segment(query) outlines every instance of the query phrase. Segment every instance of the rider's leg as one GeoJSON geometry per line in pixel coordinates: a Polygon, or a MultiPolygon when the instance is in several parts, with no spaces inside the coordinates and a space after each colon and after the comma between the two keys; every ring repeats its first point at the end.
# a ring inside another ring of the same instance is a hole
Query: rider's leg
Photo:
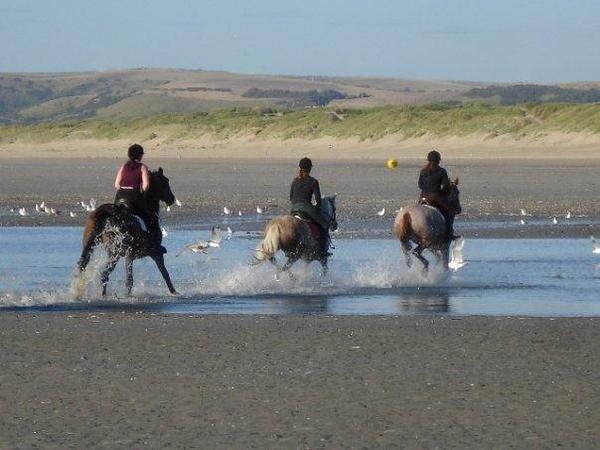
{"type": "Polygon", "coordinates": [[[330,237],[329,230],[326,228],[319,227],[321,228],[321,233],[320,250],[323,255],[331,256],[329,255],[330,237]]]}

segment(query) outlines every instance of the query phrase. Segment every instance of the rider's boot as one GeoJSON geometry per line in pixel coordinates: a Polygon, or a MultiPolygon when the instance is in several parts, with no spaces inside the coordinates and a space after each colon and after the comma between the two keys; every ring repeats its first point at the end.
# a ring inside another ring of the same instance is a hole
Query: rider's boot
{"type": "Polygon", "coordinates": [[[330,237],[329,232],[327,229],[323,229],[322,232],[322,237],[320,243],[321,248],[320,249],[322,256],[327,257],[332,256],[332,253],[329,252],[330,242],[330,237]]]}
{"type": "Polygon", "coordinates": [[[162,232],[159,225],[158,221],[149,221],[148,226],[148,231],[150,244],[149,249],[150,253],[154,254],[163,255],[167,253],[167,251],[165,247],[161,245],[162,239],[162,232]]]}

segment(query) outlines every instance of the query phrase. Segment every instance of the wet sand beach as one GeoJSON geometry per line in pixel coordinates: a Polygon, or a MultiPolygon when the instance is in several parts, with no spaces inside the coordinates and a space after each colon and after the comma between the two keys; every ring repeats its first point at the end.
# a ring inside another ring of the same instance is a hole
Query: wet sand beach
{"type": "Polygon", "coordinates": [[[549,447],[594,448],[600,438],[600,405],[598,344],[600,329],[597,318],[561,319],[510,318],[249,316],[199,316],[129,313],[5,313],[0,316],[0,399],[4,409],[0,417],[0,448],[400,448],[545,448],[549,447]]]}
{"type": "MultiPolygon", "coordinates": [[[[452,177],[459,177],[463,214],[457,218],[457,226],[467,235],[484,237],[589,236],[598,228],[593,224],[600,219],[600,206],[598,202],[600,162],[575,160],[490,160],[450,158],[444,162],[452,177]],[[527,226],[519,226],[521,207],[528,211],[527,226]],[[558,226],[552,225],[554,215],[560,220],[558,226]],[[569,210],[572,215],[571,221],[563,219],[569,210]]],[[[151,167],[162,166],[170,178],[173,190],[184,206],[161,214],[165,225],[207,229],[223,218],[223,206],[230,207],[239,230],[263,230],[265,217],[287,212],[289,185],[295,173],[297,161],[289,159],[190,159],[147,158],[151,167]],[[256,206],[261,206],[266,212],[265,216],[256,215],[256,206]],[[243,214],[241,220],[236,214],[240,209],[243,214]]],[[[78,204],[93,197],[100,203],[112,201],[114,176],[122,159],[42,159],[27,158],[0,160],[0,225],[82,225],[86,214],[78,204]],[[60,215],[35,214],[34,204],[44,202],[61,211],[60,215]],[[24,217],[19,216],[17,207],[26,207],[31,215],[24,217]],[[78,217],[70,218],[69,211],[77,212],[78,217]]],[[[418,194],[416,186],[421,160],[399,160],[399,169],[391,170],[384,168],[384,160],[316,160],[314,174],[320,181],[325,195],[338,193],[338,215],[343,236],[390,237],[394,211],[415,199],[418,194]],[[385,207],[387,212],[383,218],[377,217],[376,212],[385,207]]]]}

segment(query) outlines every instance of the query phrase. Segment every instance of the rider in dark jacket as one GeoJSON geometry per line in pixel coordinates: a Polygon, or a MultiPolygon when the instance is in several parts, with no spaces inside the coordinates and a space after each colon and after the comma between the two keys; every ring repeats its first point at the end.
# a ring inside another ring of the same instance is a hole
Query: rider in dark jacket
{"type": "Polygon", "coordinates": [[[428,163],[421,169],[418,182],[418,185],[421,191],[421,197],[426,203],[439,209],[446,220],[447,228],[447,235],[449,239],[455,239],[453,226],[455,210],[454,212],[447,202],[447,196],[450,186],[450,181],[446,170],[439,165],[441,161],[441,156],[438,151],[434,150],[427,155],[428,163]]]}
{"type": "Polygon", "coordinates": [[[312,161],[307,157],[300,159],[298,175],[294,179],[291,185],[289,197],[291,204],[291,213],[301,215],[311,219],[322,229],[321,251],[327,254],[329,246],[329,238],[328,223],[322,216],[320,212],[321,202],[321,194],[318,180],[310,176],[312,165],[312,161]],[[313,205],[313,196],[316,206],[313,205]]]}

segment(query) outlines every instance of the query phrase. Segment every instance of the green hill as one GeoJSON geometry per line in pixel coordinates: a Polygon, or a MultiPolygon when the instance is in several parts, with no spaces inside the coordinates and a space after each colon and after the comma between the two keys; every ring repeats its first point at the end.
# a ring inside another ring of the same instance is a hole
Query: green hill
{"type": "Polygon", "coordinates": [[[321,137],[352,138],[375,140],[389,135],[396,135],[402,138],[419,137],[428,134],[438,136],[466,136],[474,134],[482,134],[490,138],[507,135],[517,138],[540,135],[551,132],[578,132],[594,134],[600,133],[600,104],[564,104],[509,106],[495,106],[480,104],[468,104],[460,106],[405,106],[349,109],[314,108],[295,111],[278,111],[271,109],[232,109],[201,113],[164,115],[116,121],[87,120],[74,122],[0,126],[0,143],[25,142],[49,142],[54,140],[87,138],[100,139],[117,139],[124,138],[143,142],[159,138],[165,142],[198,138],[209,135],[222,139],[243,136],[285,139],[295,138],[314,139],[321,137]]]}

